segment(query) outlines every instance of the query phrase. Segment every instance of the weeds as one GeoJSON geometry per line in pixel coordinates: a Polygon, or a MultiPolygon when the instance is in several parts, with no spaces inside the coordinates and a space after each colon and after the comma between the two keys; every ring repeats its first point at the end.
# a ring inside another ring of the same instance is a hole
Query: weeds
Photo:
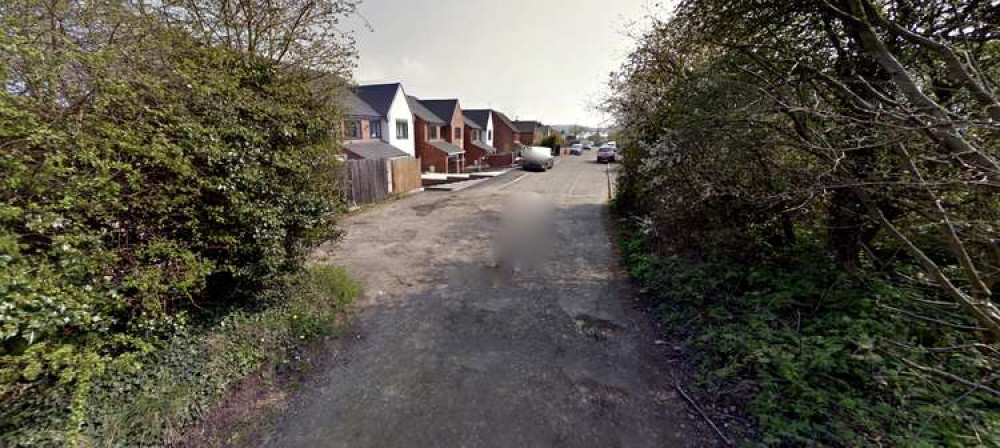
{"type": "Polygon", "coordinates": [[[1000,446],[1000,401],[997,396],[912,366],[917,365],[976,380],[994,378],[997,346],[976,349],[976,334],[917,320],[889,310],[937,299],[932,292],[891,282],[877,275],[850,275],[836,269],[833,263],[805,249],[749,265],[657,255],[651,237],[633,228],[624,232],[620,242],[625,266],[647,295],[657,300],[665,329],[688,341],[697,353],[699,380],[717,402],[742,410],[754,424],[756,433],[752,438],[768,446],[1000,446]],[[931,348],[963,347],[944,351],[931,348]]]}

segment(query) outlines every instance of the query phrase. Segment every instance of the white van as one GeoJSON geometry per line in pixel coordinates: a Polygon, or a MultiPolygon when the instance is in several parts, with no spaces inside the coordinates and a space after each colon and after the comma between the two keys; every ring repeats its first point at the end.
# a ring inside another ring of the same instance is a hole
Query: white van
{"type": "Polygon", "coordinates": [[[554,158],[552,155],[552,150],[547,147],[532,146],[523,148],[522,153],[522,168],[526,170],[531,169],[538,169],[544,171],[553,168],[554,164],[554,158]]]}

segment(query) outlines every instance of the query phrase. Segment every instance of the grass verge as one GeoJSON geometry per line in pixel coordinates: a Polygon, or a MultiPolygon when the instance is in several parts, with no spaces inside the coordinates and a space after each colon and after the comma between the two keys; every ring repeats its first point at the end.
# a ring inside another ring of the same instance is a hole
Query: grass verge
{"type": "Polygon", "coordinates": [[[361,292],[360,283],[350,277],[339,267],[313,266],[289,282],[279,301],[259,311],[232,313],[213,326],[174,337],[169,342],[127,362],[110,366],[100,375],[89,379],[87,387],[55,385],[0,410],[0,446],[71,446],[124,447],[166,446],[179,442],[186,429],[197,422],[221,402],[234,386],[267,365],[277,372],[293,368],[302,349],[309,343],[323,336],[335,333],[343,311],[361,292]],[[82,415],[70,415],[69,408],[82,409],[82,415]]]}

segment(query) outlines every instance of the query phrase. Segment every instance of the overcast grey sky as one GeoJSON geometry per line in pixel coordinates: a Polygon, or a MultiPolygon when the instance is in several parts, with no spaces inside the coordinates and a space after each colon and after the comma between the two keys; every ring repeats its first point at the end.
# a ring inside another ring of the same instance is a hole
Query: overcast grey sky
{"type": "Polygon", "coordinates": [[[360,58],[355,78],[359,83],[402,82],[408,93],[423,98],[459,98],[464,108],[495,108],[522,119],[537,119],[549,124],[603,125],[606,118],[592,107],[605,92],[609,73],[618,67],[633,44],[627,35],[648,13],[658,10],[654,0],[363,0],[359,12],[374,30],[365,31],[360,18],[353,18],[360,58]]]}

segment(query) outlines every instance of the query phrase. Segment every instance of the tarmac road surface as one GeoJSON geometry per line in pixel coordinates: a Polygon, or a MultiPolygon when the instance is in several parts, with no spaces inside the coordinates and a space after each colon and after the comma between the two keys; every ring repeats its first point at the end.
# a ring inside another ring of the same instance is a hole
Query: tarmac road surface
{"type": "Polygon", "coordinates": [[[627,282],[618,266],[609,227],[607,166],[594,163],[592,152],[580,157],[564,156],[552,171],[541,173],[514,172],[458,193],[424,192],[348,218],[343,224],[347,236],[316,254],[317,262],[341,265],[365,281],[365,296],[356,307],[348,333],[329,347],[332,358],[299,389],[293,403],[259,442],[272,447],[674,447],[715,445],[715,441],[692,416],[671,386],[670,368],[658,354],[650,317],[633,308],[627,282]],[[502,203],[512,194],[535,192],[554,206],[555,244],[536,267],[509,274],[493,266],[491,240],[500,227],[502,203]]]}

